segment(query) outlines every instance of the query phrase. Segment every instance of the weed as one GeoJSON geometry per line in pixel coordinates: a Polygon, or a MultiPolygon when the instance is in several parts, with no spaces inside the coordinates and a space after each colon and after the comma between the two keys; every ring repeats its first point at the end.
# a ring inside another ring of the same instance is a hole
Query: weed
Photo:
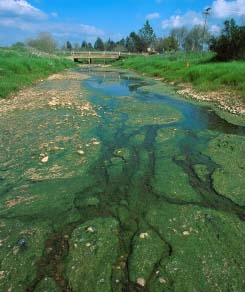
{"type": "Polygon", "coordinates": [[[245,75],[240,73],[245,71],[245,61],[219,62],[214,62],[214,54],[210,52],[202,53],[198,53],[190,52],[192,53],[177,52],[175,53],[167,53],[160,55],[132,57],[123,61],[118,62],[115,64],[124,68],[136,70],[137,72],[141,72],[149,76],[160,77],[167,81],[176,83],[189,82],[198,90],[207,91],[215,89],[227,87],[230,90],[235,92],[244,99],[245,97],[245,75]]]}
{"type": "Polygon", "coordinates": [[[6,98],[9,94],[18,90],[22,87],[32,84],[36,80],[46,77],[51,74],[62,70],[66,68],[73,67],[76,65],[68,60],[63,59],[52,56],[44,56],[32,53],[28,50],[0,48],[0,65],[1,63],[0,72],[0,98],[6,98]]]}

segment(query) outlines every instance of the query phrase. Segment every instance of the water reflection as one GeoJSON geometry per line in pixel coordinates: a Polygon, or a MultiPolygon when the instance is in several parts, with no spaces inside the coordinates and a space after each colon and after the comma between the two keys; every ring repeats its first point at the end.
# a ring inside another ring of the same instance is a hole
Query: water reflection
{"type": "Polygon", "coordinates": [[[193,131],[201,131],[205,129],[220,132],[218,133],[244,135],[245,133],[245,127],[232,124],[221,118],[210,108],[206,106],[195,105],[187,101],[167,96],[139,90],[142,86],[153,85],[155,81],[147,81],[144,79],[119,71],[103,71],[89,68],[91,69],[85,72],[90,74],[91,78],[84,83],[91,89],[99,89],[101,94],[111,97],[115,96],[120,97],[125,96],[129,96],[133,94],[134,98],[138,99],[147,103],[164,103],[171,106],[179,111],[184,115],[184,119],[175,126],[186,129],[193,131]]]}

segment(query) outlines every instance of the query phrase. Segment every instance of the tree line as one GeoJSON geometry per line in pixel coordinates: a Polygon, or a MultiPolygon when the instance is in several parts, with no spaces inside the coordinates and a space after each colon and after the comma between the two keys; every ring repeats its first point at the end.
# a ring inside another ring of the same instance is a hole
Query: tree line
{"type": "MultiPolygon", "coordinates": [[[[115,51],[137,53],[147,52],[150,53],[159,53],[182,50],[183,51],[194,51],[211,50],[216,53],[216,59],[224,61],[245,58],[245,26],[239,26],[236,24],[234,19],[224,21],[224,27],[219,36],[213,36],[206,30],[204,26],[196,25],[189,30],[185,27],[175,28],[171,30],[168,36],[164,37],[157,37],[148,20],[145,23],[141,29],[137,32],[132,31],[127,37],[116,42],[110,39],[104,41],[98,36],[93,45],[89,42],[83,41],[80,45],[77,43],[72,45],[70,41],[66,42],[62,49],[68,51],[91,51],[95,50],[100,51],[115,51]]],[[[42,33],[35,39],[30,39],[27,41],[27,45],[36,49],[50,53],[54,52],[57,48],[57,44],[53,38],[49,33],[42,33]]]]}

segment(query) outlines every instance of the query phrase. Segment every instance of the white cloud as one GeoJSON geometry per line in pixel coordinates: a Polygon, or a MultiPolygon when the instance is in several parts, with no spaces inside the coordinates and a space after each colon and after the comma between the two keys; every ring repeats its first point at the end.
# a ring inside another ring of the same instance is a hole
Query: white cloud
{"type": "Polygon", "coordinates": [[[58,13],[54,12],[52,12],[51,15],[53,18],[57,18],[58,17],[58,13]]]}
{"type": "Polygon", "coordinates": [[[102,37],[106,34],[102,30],[93,26],[84,24],[81,24],[80,27],[81,33],[82,33],[87,36],[95,36],[102,37]]]}
{"type": "Polygon", "coordinates": [[[35,38],[39,32],[49,32],[62,43],[68,40],[72,41],[80,42],[84,40],[91,42],[95,41],[97,37],[105,37],[104,31],[92,25],[62,22],[53,21],[53,19],[59,17],[57,13],[53,12],[48,15],[30,4],[28,0],[0,0],[0,45],[7,45],[19,41],[24,41],[29,38],[35,38]]]}
{"type": "Polygon", "coordinates": [[[217,18],[221,18],[221,19],[234,17],[240,17],[245,15],[245,0],[225,1],[227,0],[217,0],[213,2],[211,11],[213,16],[217,18]]]}
{"type": "Polygon", "coordinates": [[[160,18],[160,14],[157,12],[149,14],[146,16],[146,19],[150,20],[155,19],[156,19],[160,18]]]}
{"type": "Polygon", "coordinates": [[[169,19],[162,21],[162,28],[164,29],[180,27],[184,25],[183,19],[184,18],[178,15],[174,16],[171,16],[169,19]]]}
{"type": "MultiPolygon", "coordinates": [[[[245,0],[235,0],[231,1],[225,0],[216,0],[208,7],[212,7],[211,8],[208,19],[209,29],[210,33],[216,34],[220,32],[222,24],[222,20],[233,18],[240,21],[241,24],[245,23],[245,0]]],[[[167,30],[184,26],[188,28],[192,27],[195,25],[204,25],[205,16],[202,11],[199,12],[189,11],[183,14],[176,12],[176,14],[162,21],[162,29],[167,30]]]]}
{"type": "Polygon", "coordinates": [[[220,33],[221,29],[222,28],[218,25],[214,25],[216,24],[212,25],[211,25],[209,29],[209,31],[212,35],[216,35],[220,33]]]}
{"type": "Polygon", "coordinates": [[[1,17],[24,17],[36,19],[44,19],[48,16],[45,13],[29,4],[27,1],[23,0],[1,0],[0,3],[0,13],[1,17]]]}
{"type": "Polygon", "coordinates": [[[203,25],[204,21],[204,20],[201,14],[191,11],[190,11],[183,15],[174,15],[169,18],[169,19],[162,21],[162,28],[165,29],[178,28],[183,26],[190,27],[196,25],[203,25]]]}

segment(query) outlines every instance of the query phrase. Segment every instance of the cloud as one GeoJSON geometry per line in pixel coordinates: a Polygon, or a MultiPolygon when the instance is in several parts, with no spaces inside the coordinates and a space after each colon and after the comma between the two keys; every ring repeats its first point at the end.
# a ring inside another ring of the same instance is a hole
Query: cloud
{"type": "Polygon", "coordinates": [[[190,11],[183,15],[174,15],[169,18],[169,19],[162,21],[162,28],[165,29],[178,28],[183,26],[190,27],[194,26],[195,25],[203,25],[204,21],[204,20],[201,14],[193,11],[190,11]]]}
{"type": "Polygon", "coordinates": [[[48,17],[45,13],[29,4],[27,1],[23,0],[1,0],[0,3],[0,12],[1,18],[4,17],[4,18],[13,17],[22,17],[36,19],[44,19],[48,17]]]}
{"type": "Polygon", "coordinates": [[[105,37],[104,31],[94,26],[85,24],[61,22],[57,21],[59,16],[56,12],[49,13],[49,15],[33,6],[26,0],[0,0],[0,45],[8,45],[18,41],[24,41],[29,38],[35,38],[39,32],[49,32],[62,43],[68,40],[72,41],[80,42],[84,40],[91,42],[95,41],[97,37],[105,37]]]}
{"type": "MultiPolygon", "coordinates": [[[[245,23],[245,0],[236,0],[232,1],[224,0],[216,0],[208,7],[211,7],[210,14],[208,19],[209,27],[209,32],[216,34],[220,32],[221,26],[221,21],[226,19],[233,18],[238,21],[238,18],[241,24],[245,23]]],[[[204,7],[203,11],[197,12],[193,11],[189,11],[183,14],[176,12],[176,14],[171,16],[167,19],[163,20],[161,24],[163,30],[167,30],[184,26],[188,28],[192,27],[195,25],[204,25],[204,16],[203,12],[205,8],[204,7]]]]}
{"type": "Polygon", "coordinates": [[[87,36],[88,36],[95,37],[93,36],[99,37],[103,37],[105,35],[104,31],[100,29],[90,25],[82,24],[79,26],[80,28],[81,33],[87,36]]]}
{"type": "Polygon", "coordinates": [[[218,35],[220,33],[221,29],[222,28],[218,25],[214,24],[215,25],[211,25],[209,29],[209,32],[213,35],[218,35]]]}
{"type": "Polygon", "coordinates": [[[58,13],[54,12],[52,12],[51,15],[53,18],[57,18],[58,17],[58,13]]]}
{"type": "Polygon", "coordinates": [[[157,12],[149,14],[145,17],[149,20],[156,19],[160,18],[160,14],[157,12]]]}
{"type": "Polygon", "coordinates": [[[224,0],[218,0],[213,2],[211,12],[214,17],[222,19],[234,17],[233,18],[239,17],[243,17],[245,14],[245,0],[226,1],[224,0]]]}

